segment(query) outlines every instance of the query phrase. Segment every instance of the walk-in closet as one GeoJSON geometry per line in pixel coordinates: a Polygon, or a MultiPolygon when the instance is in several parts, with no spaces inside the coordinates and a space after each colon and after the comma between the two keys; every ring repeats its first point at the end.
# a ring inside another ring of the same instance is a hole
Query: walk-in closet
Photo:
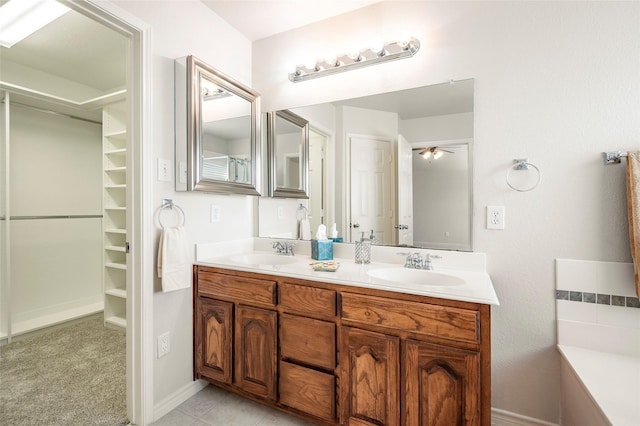
{"type": "MultiPolygon", "coordinates": [[[[67,326],[71,330],[78,322],[99,320],[100,327],[118,331],[123,337],[127,326],[127,216],[129,144],[127,82],[128,38],[74,10],[67,9],[55,20],[13,44],[2,40],[0,50],[0,292],[0,345],[5,349],[23,340],[47,333],[58,333],[67,326]]],[[[52,358],[78,355],[64,352],[79,350],[72,345],[61,345],[62,353],[51,354],[52,358]]],[[[114,392],[125,401],[124,378],[122,388],[114,392]]],[[[125,355],[121,357],[123,377],[125,355]]],[[[124,353],[124,336],[121,349],[116,350],[124,353]]]]}

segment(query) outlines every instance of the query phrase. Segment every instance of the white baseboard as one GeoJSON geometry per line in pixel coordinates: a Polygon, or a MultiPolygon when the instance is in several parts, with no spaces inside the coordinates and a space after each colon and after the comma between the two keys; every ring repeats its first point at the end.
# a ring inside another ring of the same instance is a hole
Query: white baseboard
{"type": "Polygon", "coordinates": [[[521,415],[492,407],[492,416],[491,425],[494,426],[559,426],[558,424],[552,423],[537,419],[521,415]]]}
{"type": "Polygon", "coordinates": [[[167,397],[154,406],[153,418],[153,422],[157,421],[162,417],[176,408],[181,404],[197,393],[208,385],[207,381],[197,380],[186,385],[177,391],[167,397]]]}

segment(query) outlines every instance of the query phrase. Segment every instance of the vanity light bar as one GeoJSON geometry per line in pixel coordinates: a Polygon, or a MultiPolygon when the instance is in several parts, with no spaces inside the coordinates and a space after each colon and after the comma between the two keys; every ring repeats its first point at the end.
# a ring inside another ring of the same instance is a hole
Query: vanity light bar
{"type": "Polygon", "coordinates": [[[363,67],[394,60],[411,57],[420,49],[420,41],[413,37],[406,41],[399,41],[384,44],[381,48],[369,48],[353,54],[344,54],[331,59],[319,60],[314,66],[298,65],[295,71],[288,75],[290,81],[294,82],[298,82],[363,67]]]}

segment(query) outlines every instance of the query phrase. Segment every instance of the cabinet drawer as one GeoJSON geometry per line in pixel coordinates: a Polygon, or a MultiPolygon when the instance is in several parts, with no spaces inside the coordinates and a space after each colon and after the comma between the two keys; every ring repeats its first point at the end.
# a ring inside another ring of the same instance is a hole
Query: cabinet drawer
{"type": "Polygon", "coordinates": [[[333,421],[335,417],[335,378],[334,376],[285,362],[281,360],[280,365],[279,390],[280,402],[288,406],[329,421],[333,421]]]}
{"type": "Polygon", "coordinates": [[[275,306],[276,300],[276,282],[251,278],[239,277],[221,274],[205,272],[198,272],[198,281],[199,295],[229,299],[240,300],[248,302],[259,303],[272,306],[275,306]]]}
{"type": "Polygon", "coordinates": [[[280,305],[286,310],[315,316],[328,317],[334,317],[336,314],[336,291],[306,286],[286,283],[282,283],[279,288],[280,294],[280,305]]]}
{"type": "Polygon", "coordinates": [[[294,315],[282,314],[280,318],[280,327],[279,334],[281,355],[283,359],[294,360],[309,365],[332,370],[335,368],[336,350],[335,324],[319,320],[295,316],[294,315]]]}
{"type": "Polygon", "coordinates": [[[480,338],[479,314],[477,311],[459,308],[447,307],[416,302],[402,301],[348,293],[342,293],[342,318],[355,322],[381,326],[386,328],[399,329],[425,335],[475,343],[479,342],[480,338]]]}

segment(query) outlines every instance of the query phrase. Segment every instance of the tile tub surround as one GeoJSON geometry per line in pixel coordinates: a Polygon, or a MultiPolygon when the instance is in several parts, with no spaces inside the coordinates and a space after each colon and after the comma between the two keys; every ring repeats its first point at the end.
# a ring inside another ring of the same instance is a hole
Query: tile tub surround
{"type": "Polygon", "coordinates": [[[563,410],[569,418],[579,418],[581,414],[572,403],[583,392],[589,396],[581,400],[583,404],[592,404],[595,400],[594,412],[601,412],[607,420],[596,424],[631,425],[640,417],[640,311],[633,280],[633,266],[629,263],[604,262],[556,259],[556,293],[558,348],[562,356],[563,370],[563,410]]]}

